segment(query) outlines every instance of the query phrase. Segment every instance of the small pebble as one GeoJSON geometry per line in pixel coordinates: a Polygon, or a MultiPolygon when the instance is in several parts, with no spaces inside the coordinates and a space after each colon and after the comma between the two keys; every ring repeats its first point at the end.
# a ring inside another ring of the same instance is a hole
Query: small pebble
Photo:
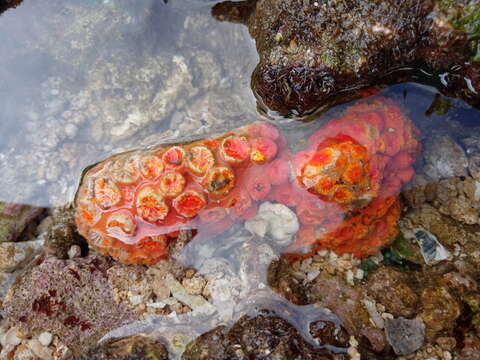
{"type": "Polygon", "coordinates": [[[47,332],[43,332],[39,335],[38,339],[40,343],[44,346],[48,347],[51,343],[53,339],[53,335],[51,333],[47,332]]]}
{"type": "Polygon", "coordinates": [[[76,245],[72,245],[68,251],[68,257],[71,259],[76,258],[81,256],[81,250],[80,246],[76,245]]]}

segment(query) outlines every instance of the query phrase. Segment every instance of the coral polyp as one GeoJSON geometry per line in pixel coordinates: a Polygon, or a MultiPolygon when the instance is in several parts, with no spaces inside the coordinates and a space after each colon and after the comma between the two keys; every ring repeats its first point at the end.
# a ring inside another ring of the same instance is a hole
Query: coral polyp
{"type": "Polygon", "coordinates": [[[378,98],[348,107],[342,116],[331,121],[310,136],[307,148],[293,155],[288,152],[286,139],[275,127],[267,123],[254,123],[213,139],[200,140],[196,142],[134,151],[114,156],[89,169],[84,176],[76,198],[76,220],[80,234],[86,237],[92,247],[123,262],[152,264],[168,255],[169,243],[177,238],[180,230],[194,229],[199,235],[213,237],[227,230],[233,223],[254,218],[261,202],[274,201],[290,207],[298,217],[300,228],[288,251],[293,252],[302,250],[304,254],[295,256],[308,256],[318,249],[329,248],[338,253],[350,252],[360,257],[374,253],[396,236],[400,210],[399,193],[403,185],[415,175],[412,165],[419,147],[417,139],[418,130],[393,101],[378,98]]]}

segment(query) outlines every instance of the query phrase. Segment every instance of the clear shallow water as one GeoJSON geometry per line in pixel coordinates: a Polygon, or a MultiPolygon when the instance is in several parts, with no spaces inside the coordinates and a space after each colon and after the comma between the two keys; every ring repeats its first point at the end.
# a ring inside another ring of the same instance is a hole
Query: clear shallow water
{"type": "Polygon", "coordinates": [[[79,1],[34,1],[25,2],[1,15],[0,99],[0,162],[3,172],[0,182],[0,200],[24,202],[45,206],[61,204],[71,200],[82,169],[112,153],[182,135],[202,134],[215,129],[256,119],[254,101],[249,89],[249,75],[258,58],[246,29],[242,26],[216,22],[210,15],[210,3],[202,1],[164,3],[155,1],[126,2],[122,1],[89,2],[79,1]],[[12,184],[21,185],[22,191],[11,191],[12,184]]]}
{"type": "MultiPolygon", "coordinates": [[[[106,1],[102,2],[30,0],[0,16],[0,164],[0,200],[22,202],[43,206],[60,205],[72,200],[82,171],[87,166],[102,160],[113,153],[178,139],[203,137],[261,119],[250,86],[250,75],[258,60],[253,41],[244,26],[217,22],[210,17],[211,2],[204,1],[173,1],[166,3],[155,1],[106,1]]],[[[451,98],[452,109],[441,115],[430,109],[437,93],[433,87],[406,82],[382,90],[382,94],[397,101],[407,110],[407,114],[422,129],[422,140],[427,140],[433,130],[446,129],[455,137],[464,137],[471,128],[473,134],[478,131],[479,112],[451,98]]],[[[347,104],[333,109],[312,122],[301,123],[290,120],[277,121],[291,143],[298,143],[300,148],[310,134],[351,104],[347,104]]],[[[233,232],[224,236],[225,244],[217,249],[216,257],[235,264],[243,239],[233,232]]],[[[205,254],[187,265],[198,269],[218,244],[192,244],[194,253],[205,254]]],[[[246,282],[238,287],[265,282],[266,266],[251,269],[247,274],[257,273],[257,279],[246,277],[246,282]]],[[[134,328],[133,332],[144,331],[164,331],[168,324],[161,319],[149,327],[134,328]]],[[[204,325],[202,319],[197,320],[195,332],[206,331],[223,319],[216,319],[204,325]]],[[[273,294],[266,292],[267,299],[273,294]]]]}

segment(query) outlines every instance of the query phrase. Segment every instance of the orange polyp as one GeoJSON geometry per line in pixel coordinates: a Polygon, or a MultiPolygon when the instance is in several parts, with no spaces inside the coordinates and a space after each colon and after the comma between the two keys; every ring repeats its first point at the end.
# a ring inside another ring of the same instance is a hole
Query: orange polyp
{"type": "Polygon", "coordinates": [[[172,147],[165,151],[162,156],[162,159],[167,169],[176,170],[178,170],[182,168],[184,164],[185,156],[185,150],[182,148],[178,146],[172,146],[172,147]]]}
{"type": "Polygon", "coordinates": [[[108,209],[117,205],[121,201],[122,197],[120,190],[116,184],[111,180],[107,178],[97,178],[94,182],[94,190],[93,192],[95,201],[98,206],[103,209],[108,209]]]}
{"type": "Polygon", "coordinates": [[[267,165],[266,172],[268,177],[272,185],[280,185],[288,182],[290,173],[290,166],[287,157],[283,158],[279,158],[274,160],[267,165]]]}
{"type": "Polygon", "coordinates": [[[253,162],[259,164],[263,164],[272,160],[276,155],[278,150],[277,146],[275,142],[269,138],[265,137],[259,137],[252,140],[251,145],[251,152],[250,157],[253,162]]]}
{"type": "Polygon", "coordinates": [[[233,172],[229,167],[223,166],[218,166],[210,169],[206,176],[203,184],[210,193],[214,195],[226,195],[232,190],[235,185],[235,176],[233,172]]]}
{"type": "Polygon", "coordinates": [[[248,132],[251,136],[255,137],[259,136],[261,137],[265,137],[273,140],[277,140],[279,138],[280,134],[277,128],[272,125],[269,124],[264,122],[259,123],[253,124],[248,127],[248,132]]]}
{"type": "Polygon", "coordinates": [[[155,222],[159,220],[163,220],[167,216],[169,209],[163,198],[154,188],[150,187],[146,187],[141,189],[137,197],[136,206],[137,214],[141,217],[148,222],[155,222]]]}
{"type": "Polygon", "coordinates": [[[186,160],[187,158],[187,164],[190,170],[195,174],[200,176],[205,174],[208,170],[214,166],[215,162],[215,158],[213,153],[208,147],[204,146],[193,146],[187,153],[186,160]]]}
{"type": "Polygon", "coordinates": [[[265,173],[262,171],[259,170],[255,171],[250,171],[245,174],[247,178],[247,190],[252,199],[257,200],[257,201],[263,199],[267,196],[271,189],[271,184],[265,173]]]}
{"type": "Polygon", "coordinates": [[[113,161],[109,170],[113,179],[119,184],[126,185],[130,185],[138,181],[140,177],[138,162],[136,156],[131,158],[120,158],[113,161]]]}
{"type": "Polygon", "coordinates": [[[125,211],[120,210],[111,214],[107,222],[107,228],[111,230],[116,228],[120,230],[123,234],[128,236],[134,234],[136,227],[136,225],[130,213],[125,211]]]}
{"type": "Polygon", "coordinates": [[[202,193],[192,190],[188,190],[183,193],[173,200],[173,205],[176,211],[181,215],[187,217],[193,217],[197,215],[200,211],[206,204],[206,200],[202,193]]]}
{"type": "Polygon", "coordinates": [[[346,186],[344,185],[337,185],[336,187],[335,185],[333,197],[336,202],[341,203],[347,203],[351,201],[353,197],[352,191],[346,186]]]}
{"type": "Polygon", "coordinates": [[[159,189],[165,197],[175,197],[182,193],[184,189],[186,184],[186,180],[184,176],[180,173],[176,172],[170,172],[165,174],[160,178],[159,183],[159,189]]]}
{"type": "Polygon", "coordinates": [[[347,168],[343,173],[342,177],[344,181],[350,184],[352,184],[359,183],[364,177],[364,171],[360,163],[350,163],[347,167],[347,168]]]}
{"type": "Polygon", "coordinates": [[[153,179],[158,177],[162,173],[164,169],[164,165],[161,159],[156,156],[152,155],[146,155],[140,158],[140,170],[143,176],[148,179],[153,179]]]}
{"type": "Polygon", "coordinates": [[[224,160],[232,164],[239,163],[244,161],[250,157],[250,144],[245,136],[238,136],[232,135],[227,137],[222,141],[221,146],[221,154],[224,160]]]}

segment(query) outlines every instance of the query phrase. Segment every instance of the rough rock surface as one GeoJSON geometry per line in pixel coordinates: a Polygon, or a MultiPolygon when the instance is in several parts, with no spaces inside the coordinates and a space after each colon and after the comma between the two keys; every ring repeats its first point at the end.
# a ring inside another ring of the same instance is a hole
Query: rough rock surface
{"type": "Polygon", "coordinates": [[[385,306],[388,312],[392,313],[395,316],[401,316],[408,317],[415,313],[418,301],[418,297],[410,285],[412,279],[405,273],[389,267],[381,267],[371,273],[368,278],[367,288],[369,293],[379,302],[385,306]]]}
{"type": "Polygon", "coordinates": [[[117,339],[111,339],[96,346],[86,352],[79,357],[78,360],[134,360],[138,359],[159,360],[168,360],[168,353],[165,347],[161,344],[147,337],[141,336],[132,336],[127,338],[117,339]]]}
{"type": "Polygon", "coordinates": [[[46,330],[59,336],[62,341],[74,351],[88,344],[92,344],[108,331],[136,318],[125,305],[116,303],[113,296],[111,287],[108,282],[106,270],[110,266],[105,259],[95,256],[90,256],[86,258],[77,258],[73,260],[60,260],[53,258],[47,258],[36,266],[29,269],[18,279],[9,291],[3,303],[3,315],[19,324],[25,331],[46,330]]]}
{"type": "Polygon", "coordinates": [[[303,360],[314,359],[319,360],[334,359],[328,350],[321,350],[314,347],[301,338],[297,330],[284,319],[267,315],[260,315],[255,317],[243,316],[230,330],[223,325],[204,334],[188,345],[182,357],[183,360],[204,360],[249,359],[280,359],[303,360]]]}

